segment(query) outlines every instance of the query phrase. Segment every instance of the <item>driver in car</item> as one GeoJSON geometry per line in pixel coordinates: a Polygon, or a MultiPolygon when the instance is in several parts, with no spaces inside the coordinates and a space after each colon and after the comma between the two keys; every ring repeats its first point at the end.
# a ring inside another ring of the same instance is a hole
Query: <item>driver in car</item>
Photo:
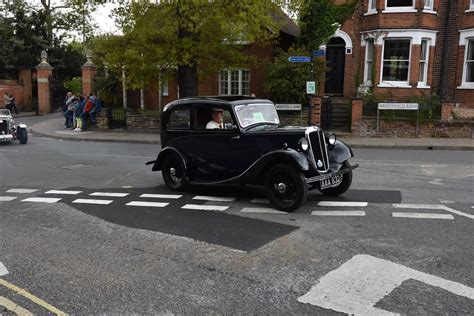
{"type": "Polygon", "coordinates": [[[212,120],[207,123],[206,128],[207,129],[222,129],[223,127],[223,111],[222,109],[214,108],[212,110],[212,120]]]}

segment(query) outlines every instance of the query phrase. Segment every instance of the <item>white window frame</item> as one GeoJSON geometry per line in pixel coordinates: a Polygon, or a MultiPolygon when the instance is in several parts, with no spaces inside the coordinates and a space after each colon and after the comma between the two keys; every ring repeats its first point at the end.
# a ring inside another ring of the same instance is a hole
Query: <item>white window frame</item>
{"type": "Polygon", "coordinates": [[[377,12],[376,4],[376,0],[368,0],[367,14],[366,12],[365,15],[367,15],[376,14],[377,12]]]}
{"type": "Polygon", "coordinates": [[[459,46],[463,46],[465,47],[463,63],[463,67],[462,80],[461,85],[456,88],[460,89],[474,89],[474,82],[468,82],[466,81],[467,73],[467,58],[468,54],[469,42],[470,40],[474,40],[474,28],[472,29],[459,30],[460,34],[459,46]]]}
{"type": "Polygon", "coordinates": [[[374,38],[370,38],[365,40],[365,45],[366,47],[365,52],[364,73],[364,85],[367,86],[372,85],[371,78],[371,71],[369,71],[368,63],[369,63],[368,55],[370,47],[370,43],[372,42],[373,54],[371,62],[372,62],[372,67],[375,67],[374,63],[375,49],[375,40],[374,38]]]}
{"type": "Polygon", "coordinates": [[[410,86],[409,84],[411,69],[411,64],[412,48],[413,42],[412,38],[406,37],[385,37],[383,41],[382,54],[381,54],[380,77],[380,83],[377,87],[390,87],[407,88],[411,88],[411,84],[410,86]],[[384,60],[385,44],[386,40],[409,40],[410,44],[409,43],[408,71],[407,80],[405,81],[397,81],[383,80],[383,70],[384,60]]]}
{"type": "Polygon", "coordinates": [[[384,13],[402,13],[413,12],[417,12],[417,10],[415,8],[415,0],[412,0],[412,5],[410,6],[393,7],[389,7],[388,5],[388,1],[390,0],[385,0],[385,9],[381,12],[384,13]]]}
{"type": "Polygon", "coordinates": [[[419,65],[420,63],[419,72],[419,77],[418,81],[417,88],[430,88],[430,86],[428,86],[428,73],[429,67],[430,45],[430,40],[425,38],[423,38],[421,42],[420,49],[420,58],[419,65]],[[422,56],[423,48],[424,43],[426,46],[426,56],[422,56]],[[421,66],[422,62],[424,65],[424,70],[422,74],[421,73],[421,66]],[[422,78],[420,78],[420,75],[422,75],[422,78]]]}
{"type": "Polygon", "coordinates": [[[221,95],[232,95],[232,76],[231,76],[233,71],[238,71],[238,95],[250,95],[250,86],[251,78],[250,69],[235,69],[231,70],[225,69],[219,72],[218,80],[219,86],[219,90],[218,94],[221,95]],[[243,94],[243,79],[242,81],[244,71],[248,71],[248,81],[244,82],[248,82],[248,94],[243,94]],[[221,93],[223,88],[222,83],[221,76],[222,72],[227,72],[227,78],[226,85],[227,83],[226,92],[228,93],[221,93]]]}
{"type": "Polygon", "coordinates": [[[468,8],[465,12],[474,12],[474,0],[470,0],[469,10],[468,8]]]}
{"type": "Polygon", "coordinates": [[[437,15],[437,11],[434,11],[434,4],[435,0],[424,0],[424,5],[423,12],[426,13],[433,14],[437,15]],[[428,6],[427,4],[428,1],[428,6]]]}

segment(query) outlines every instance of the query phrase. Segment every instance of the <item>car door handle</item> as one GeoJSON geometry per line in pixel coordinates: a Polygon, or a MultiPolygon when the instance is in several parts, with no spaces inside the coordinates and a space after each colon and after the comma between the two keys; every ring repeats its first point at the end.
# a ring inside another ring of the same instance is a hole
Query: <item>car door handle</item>
{"type": "Polygon", "coordinates": [[[231,138],[233,140],[239,140],[240,139],[240,135],[238,135],[231,138]]]}

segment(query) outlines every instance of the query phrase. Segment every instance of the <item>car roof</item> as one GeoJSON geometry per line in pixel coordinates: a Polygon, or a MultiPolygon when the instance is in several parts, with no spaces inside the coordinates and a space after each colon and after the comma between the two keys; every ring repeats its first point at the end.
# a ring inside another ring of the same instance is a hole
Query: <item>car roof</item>
{"type": "Polygon", "coordinates": [[[210,96],[188,97],[184,98],[173,101],[169,103],[163,108],[163,112],[167,112],[176,106],[190,104],[209,104],[210,106],[223,105],[232,106],[251,103],[274,103],[267,99],[258,99],[254,97],[244,96],[232,96],[210,96]]]}

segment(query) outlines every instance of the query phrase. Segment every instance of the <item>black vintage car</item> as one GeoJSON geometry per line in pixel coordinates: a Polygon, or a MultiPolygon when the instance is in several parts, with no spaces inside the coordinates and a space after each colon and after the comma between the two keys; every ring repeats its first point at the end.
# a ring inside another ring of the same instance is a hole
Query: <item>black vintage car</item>
{"type": "Polygon", "coordinates": [[[279,119],[273,103],[268,100],[245,97],[196,97],[173,101],[165,106],[162,114],[161,141],[162,149],[156,160],[146,162],[153,165],[153,171],[161,170],[166,185],[173,190],[179,190],[189,184],[204,185],[243,185],[248,184],[264,186],[269,200],[275,208],[285,211],[294,211],[306,201],[308,190],[317,189],[327,195],[339,195],[347,191],[352,181],[352,172],[358,165],[351,166],[348,161],[353,155],[352,150],[344,143],[336,139],[335,135],[326,134],[318,126],[302,127],[279,127],[279,119]],[[209,129],[214,110],[224,113],[220,117],[221,122],[214,129],[209,129]]]}

